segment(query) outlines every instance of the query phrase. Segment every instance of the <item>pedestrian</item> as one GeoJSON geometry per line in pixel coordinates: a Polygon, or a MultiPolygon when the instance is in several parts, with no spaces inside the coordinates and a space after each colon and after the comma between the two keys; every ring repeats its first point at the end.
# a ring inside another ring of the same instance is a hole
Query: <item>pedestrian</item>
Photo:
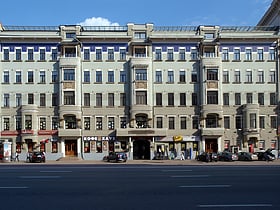
{"type": "Polygon", "coordinates": [[[183,151],[182,150],[181,156],[181,160],[185,160],[185,155],[183,151]]]}
{"type": "Polygon", "coordinates": [[[15,156],[15,161],[18,161],[19,163],[19,155],[16,151],[15,156]]]}
{"type": "Polygon", "coordinates": [[[30,154],[31,153],[27,152],[26,162],[31,162],[30,155],[30,154]]]}

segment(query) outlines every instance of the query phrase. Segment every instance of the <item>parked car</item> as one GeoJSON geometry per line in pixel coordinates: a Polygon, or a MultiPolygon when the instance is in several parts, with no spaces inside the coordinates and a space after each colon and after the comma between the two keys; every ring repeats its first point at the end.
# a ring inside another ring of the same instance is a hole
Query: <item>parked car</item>
{"type": "Polygon", "coordinates": [[[29,155],[29,161],[33,163],[36,162],[45,162],[46,160],[46,158],[44,152],[40,152],[36,151],[35,152],[31,152],[29,155]]]}
{"type": "Polygon", "coordinates": [[[247,161],[258,160],[258,156],[256,154],[247,152],[238,152],[237,157],[238,155],[238,160],[243,161],[247,161]]]}
{"type": "Polygon", "coordinates": [[[116,162],[126,162],[127,160],[127,154],[124,152],[110,152],[109,155],[104,157],[103,160],[109,162],[113,161],[116,162]]]}
{"type": "Polygon", "coordinates": [[[263,161],[271,161],[275,160],[275,156],[271,151],[271,149],[267,149],[266,151],[262,151],[256,152],[257,156],[258,156],[258,160],[263,161]]]}
{"type": "Polygon", "coordinates": [[[233,161],[238,160],[238,156],[236,154],[226,151],[218,153],[218,160],[221,161],[233,161]]]}
{"type": "Polygon", "coordinates": [[[202,153],[198,155],[196,159],[199,161],[210,162],[214,161],[216,162],[218,160],[217,153],[212,153],[202,152],[202,153]]]}

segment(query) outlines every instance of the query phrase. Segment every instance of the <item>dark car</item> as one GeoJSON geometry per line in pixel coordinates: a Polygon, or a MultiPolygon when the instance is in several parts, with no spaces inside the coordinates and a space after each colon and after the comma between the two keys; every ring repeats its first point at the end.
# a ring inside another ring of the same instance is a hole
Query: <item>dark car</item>
{"type": "Polygon", "coordinates": [[[127,160],[127,154],[124,152],[110,152],[109,155],[104,157],[103,160],[109,162],[113,161],[116,162],[126,162],[127,160]]]}
{"type": "Polygon", "coordinates": [[[42,152],[31,152],[29,155],[29,161],[33,163],[36,162],[44,162],[46,161],[45,154],[42,152]]]}
{"type": "Polygon", "coordinates": [[[214,161],[216,162],[218,160],[217,155],[216,153],[210,153],[205,152],[201,153],[200,155],[198,155],[196,159],[199,161],[210,162],[214,161]]]}
{"type": "Polygon", "coordinates": [[[256,153],[258,157],[258,160],[265,161],[273,161],[275,159],[275,155],[272,153],[270,149],[269,149],[265,151],[261,151],[257,152],[256,153]]]}
{"type": "Polygon", "coordinates": [[[258,158],[256,154],[254,154],[247,152],[238,152],[238,160],[243,161],[248,161],[257,160],[258,158]]]}
{"type": "Polygon", "coordinates": [[[236,154],[229,152],[225,151],[225,152],[218,153],[218,160],[221,161],[233,161],[238,160],[238,156],[236,154]]]}

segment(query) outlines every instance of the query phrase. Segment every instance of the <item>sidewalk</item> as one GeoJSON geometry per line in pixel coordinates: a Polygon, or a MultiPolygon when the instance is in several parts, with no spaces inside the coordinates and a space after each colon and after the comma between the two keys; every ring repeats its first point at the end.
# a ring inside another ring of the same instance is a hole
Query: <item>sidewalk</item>
{"type": "Polygon", "coordinates": [[[207,166],[208,165],[226,165],[231,166],[248,165],[261,165],[265,166],[274,165],[279,165],[280,167],[280,159],[276,159],[276,160],[268,162],[264,161],[239,161],[225,162],[227,161],[210,162],[208,163],[195,160],[129,160],[125,163],[105,162],[101,160],[65,160],[53,161],[55,160],[46,161],[46,163],[28,163],[24,161],[16,162],[2,162],[0,163],[0,167],[5,164],[6,165],[19,165],[27,164],[25,165],[40,164],[57,165],[62,164],[60,165],[69,164],[91,164],[95,165],[106,164],[124,164],[134,165],[132,164],[141,165],[179,165],[177,166],[184,165],[199,165],[197,166],[203,165],[207,166]]]}

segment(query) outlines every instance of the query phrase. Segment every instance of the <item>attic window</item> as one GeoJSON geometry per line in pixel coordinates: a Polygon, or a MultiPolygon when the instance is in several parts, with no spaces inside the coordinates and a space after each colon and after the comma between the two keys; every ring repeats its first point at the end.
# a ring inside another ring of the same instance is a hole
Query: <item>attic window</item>
{"type": "Polygon", "coordinates": [[[75,38],[76,34],[77,33],[71,32],[67,32],[66,34],[66,38],[75,38]]]}
{"type": "Polygon", "coordinates": [[[204,35],[205,39],[213,39],[214,37],[214,33],[205,33],[205,37],[204,35]]]}

